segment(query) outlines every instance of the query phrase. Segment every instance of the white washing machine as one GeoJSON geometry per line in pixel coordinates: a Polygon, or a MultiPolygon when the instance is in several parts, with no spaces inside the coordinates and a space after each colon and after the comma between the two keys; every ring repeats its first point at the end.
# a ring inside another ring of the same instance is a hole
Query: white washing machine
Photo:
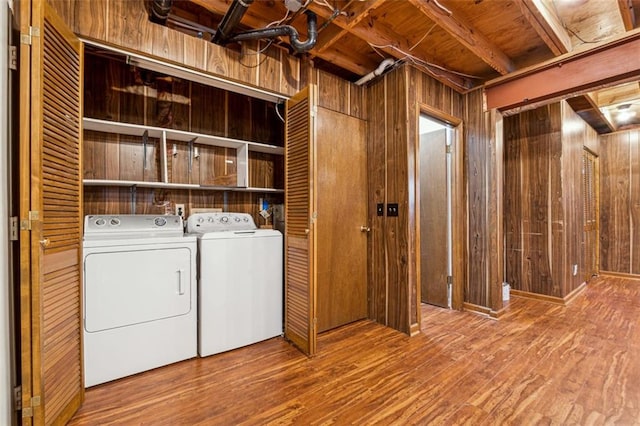
{"type": "Polygon", "coordinates": [[[241,347],[281,335],[283,331],[283,257],[282,234],[274,229],[257,229],[251,215],[242,213],[201,213],[192,215],[187,219],[187,233],[198,236],[198,293],[199,312],[198,331],[198,351],[200,356],[207,356],[241,347]]]}
{"type": "Polygon", "coordinates": [[[197,356],[197,294],[196,265],[197,243],[195,237],[184,235],[183,220],[178,216],[124,215],[101,216],[85,216],[83,251],[84,277],[84,305],[83,309],[85,386],[88,387],[179,361],[197,356]]]}

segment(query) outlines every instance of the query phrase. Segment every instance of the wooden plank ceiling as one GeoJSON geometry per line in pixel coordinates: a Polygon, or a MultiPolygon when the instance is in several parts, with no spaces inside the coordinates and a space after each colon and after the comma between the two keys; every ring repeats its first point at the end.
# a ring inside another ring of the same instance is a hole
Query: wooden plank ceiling
{"type": "MultiPolygon", "coordinates": [[[[383,59],[390,58],[397,64],[411,62],[443,83],[463,93],[492,79],[553,58],[562,54],[589,48],[593,44],[609,40],[640,27],[640,0],[255,0],[244,15],[236,32],[281,24],[294,25],[304,42],[307,36],[305,9],[315,12],[318,17],[318,42],[308,53],[317,67],[354,81],[376,69],[383,59]],[[286,5],[303,6],[297,13],[288,11],[286,5]]],[[[591,93],[572,100],[572,106],[599,131],[603,133],[640,125],[640,84],[636,82],[621,87],[591,93]]],[[[210,37],[233,0],[184,0],[174,2],[167,25],[193,32],[195,36],[210,37]]],[[[275,42],[288,49],[288,39],[284,37],[275,42]]]]}

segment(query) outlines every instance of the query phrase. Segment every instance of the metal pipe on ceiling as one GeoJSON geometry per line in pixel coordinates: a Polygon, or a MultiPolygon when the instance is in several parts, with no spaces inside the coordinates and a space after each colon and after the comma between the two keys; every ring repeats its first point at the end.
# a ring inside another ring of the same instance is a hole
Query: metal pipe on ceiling
{"type": "Polygon", "coordinates": [[[302,43],[299,39],[299,33],[294,27],[289,25],[253,30],[237,34],[228,39],[231,41],[242,41],[259,39],[264,38],[273,38],[281,36],[288,36],[290,40],[291,45],[296,52],[301,53],[305,52],[313,48],[317,41],[317,16],[312,12],[308,10],[304,12],[307,16],[307,27],[308,39],[302,43]]]}
{"type": "Polygon", "coordinates": [[[173,4],[173,0],[152,0],[150,6],[150,17],[151,21],[156,23],[165,24],[168,18],[173,4]]]}
{"type": "Polygon", "coordinates": [[[223,45],[230,41],[230,38],[234,30],[240,22],[247,10],[254,0],[234,0],[224,16],[212,40],[213,43],[223,45]]]}

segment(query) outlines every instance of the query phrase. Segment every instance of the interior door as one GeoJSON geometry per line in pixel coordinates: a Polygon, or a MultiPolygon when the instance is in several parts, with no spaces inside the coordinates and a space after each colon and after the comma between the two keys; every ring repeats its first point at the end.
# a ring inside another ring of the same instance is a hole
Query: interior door
{"type": "Polygon", "coordinates": [[[420,203],[421,295],[422,302],[448,308],[448,285],[447,281],[449,258],[448,218],[450,213],[448,208],[449,202],[447,196],[447,128],[430,132],[420,135],[420,203]]]}
{"type": "Polygon", "coordinates": [[[314,222],[316,209],[316,193],[314,189],[315,177],[315,114],[317,101],[317,86],[310,85],[287,101],[285,112],[285,197],[285,221],[286,225],[285,242],[285,336],[303,352],[309,355],[315,354],[317,337],[316,317],[316,231],[314,222]]]}
{"type": "Polygon", "coordinates": [[[21,226],[20,239],[22,382],[23,424],[64,424],[80,406],[84,396],[82,357],[81,306],[81,270],[80,265],[82,224],[81,213],[81,106],[82,44],[55,14],[46,1],[35,0],[31,2],[21,2],[20,19],[21,42],[20,67],[20,206],[21,226]]]}
{"type": "Polygon", "coordinates": [[[367,317],[367,235],[369,229],[367,223],[367,174],[365,124],[363,120],[323,108],[318,108],[316,119],[317,133],[316,158],[317,175],[316,186],[318,215],[317,220],[317,329],[321,332],[367,317]]]}

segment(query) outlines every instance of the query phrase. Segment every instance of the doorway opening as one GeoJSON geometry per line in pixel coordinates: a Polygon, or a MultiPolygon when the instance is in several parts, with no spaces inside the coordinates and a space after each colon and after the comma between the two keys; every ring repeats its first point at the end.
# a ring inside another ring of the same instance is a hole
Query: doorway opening
{"type": "Polygon", "coordinates": [[[419,119],[419,192],[420,266],[420,302],[451,309],[453,296],[453,247],[452,168],[455,128],[422,112],[419,119]]]}

